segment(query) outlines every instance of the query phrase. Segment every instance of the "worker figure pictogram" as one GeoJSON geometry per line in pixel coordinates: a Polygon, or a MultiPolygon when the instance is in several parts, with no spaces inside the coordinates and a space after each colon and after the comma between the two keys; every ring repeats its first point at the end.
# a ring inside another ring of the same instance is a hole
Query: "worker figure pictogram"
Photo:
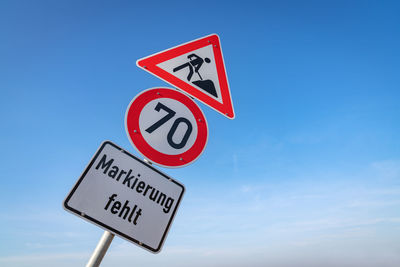
{"type": "Polygon", "coordinates": [[[212,95],[216,97],[218,97],[213,81],[208,79],[209,80],[203,80],[203,79],[199,71],[202,66],[204,62],[209,63],[212,61],[207,57],[203,59],[203,58],[193,53],[187,56],[187,57],[189,61],[183,64],[178,66],[173,69],[173,73],[181,70],[185,68],[189,68],[189,72],[187,76],[187,80],[190,82],[192,78],[194,73],[195,73],[199,76],[200,80],[197,80],[191,82],[212,95]]]}

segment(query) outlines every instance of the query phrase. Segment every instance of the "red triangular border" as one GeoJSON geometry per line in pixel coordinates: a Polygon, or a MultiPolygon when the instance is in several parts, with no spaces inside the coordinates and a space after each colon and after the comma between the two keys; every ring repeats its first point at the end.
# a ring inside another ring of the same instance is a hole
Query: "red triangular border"
{"type": "Polygon", "coordinates": [[[145,70],[168,83],[178,88],[212,108],[223,115],[233,120],[235,116],[229,87],[219,38],[217,34],[213,34],[169,49],[163,51],[138,60],[136,61],[137,66],[145,70]],[[160,68],[157,65],[168,60],[204,47],[209,45],[212,45],[221,94],[222,103],[216,100],[200,90],[160,68]]]}

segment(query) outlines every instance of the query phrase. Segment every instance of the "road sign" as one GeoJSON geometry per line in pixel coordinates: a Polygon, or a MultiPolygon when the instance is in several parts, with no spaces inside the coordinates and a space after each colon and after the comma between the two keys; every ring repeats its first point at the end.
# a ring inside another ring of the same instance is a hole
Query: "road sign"
{"type": "Polygon", "coordinates": [[[94,224],[142,247],[154,253],[159,252],[164,242],[185,190],[183,185],[107,140],[100,147],[63,203],[66,210],[94,224]]]}
{"type": "Polygon", "coordinates": [[[213,34],[163,51],[141,59],[137,60],[137,66],[141,68],[184,91],[193,97],[214,109],[218,112],[231,119],[235,117],[233,106],[226,73],[221,47],[218,35],[213,34]]]}
{"type": "Polygon", "coordinates": [[[184,94],[176,90],[168,88],[152,88],[142,92],[132,100],[127,109],[125,117],[125,128],[129,139],[134,147],[148,160],[161,166],[174,168],[186,166],[196,160],[202,153],[206,145],[208,137],[208,131],[207,122],[203,113],[194,101],[184,94]]]}

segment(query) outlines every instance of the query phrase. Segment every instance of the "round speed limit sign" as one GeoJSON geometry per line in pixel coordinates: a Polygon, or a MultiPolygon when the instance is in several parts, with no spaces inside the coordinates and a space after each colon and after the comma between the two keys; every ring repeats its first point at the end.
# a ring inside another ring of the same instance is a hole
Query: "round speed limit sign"
{"type": "Polygon", "coordinates": [[[206,145],[208,137],[208,131],[207,122],[203,113],[194,101],[187,96],[174,89],[164,88],[151,88],[142,92],[132,100],[127,109],[125,117],[125,126],[128,137],[135,148],[148,160],[161,166],[174,168],[186,166],[194,161],[201,155],[206,145]]]}

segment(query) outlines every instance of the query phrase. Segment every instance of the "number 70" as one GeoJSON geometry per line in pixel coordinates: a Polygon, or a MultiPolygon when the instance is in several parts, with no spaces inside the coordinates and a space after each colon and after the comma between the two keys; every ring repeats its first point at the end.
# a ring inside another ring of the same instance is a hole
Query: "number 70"
{"type": "MultiPolygon", "coordinates": [[[[191,123],[188,119],[181,117],[177,117],[172,125],[172,126],[167,135],[167,140],[169,145],[175,149],[179,149],[183,148],[186,144],[192,132],[193,128],[192,124],[191,123]],[[184,123],[188,126],[187,127],[186,131],[182,139],[179,143],[176,143],[173,139],[173,137],[180,123],[184,123]]],[[[176,115],[176,112],[159,102],[158,103],[155,108],[155,109],[158,113],[162,109],[166,111],[167,115],[162,118],[152,125],[145,130],[147,132],[151,134],[152,133],[157,129],[176,115]]]]}

